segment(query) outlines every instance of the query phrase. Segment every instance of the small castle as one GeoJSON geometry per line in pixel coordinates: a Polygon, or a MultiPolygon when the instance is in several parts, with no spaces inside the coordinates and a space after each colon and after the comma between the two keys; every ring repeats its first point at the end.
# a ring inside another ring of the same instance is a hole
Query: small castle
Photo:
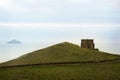
{"type": "Polygon", "coordinates": [[[92,39],[82,39],[81,42],[81,47],[90,49],[97,50],[99,49],[95,49],[95,47],[94,40],[92,39]]]}

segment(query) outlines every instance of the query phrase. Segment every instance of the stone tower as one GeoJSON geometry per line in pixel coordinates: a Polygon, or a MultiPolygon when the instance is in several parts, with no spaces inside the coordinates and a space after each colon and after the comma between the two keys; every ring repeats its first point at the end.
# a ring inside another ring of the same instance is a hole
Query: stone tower
{"type": "Polygon", "coordinates": [[[95,47],[94,40],[92,39],[82,39],[81,42],[81,47],[91,49],[95,49],[95,47]]]}

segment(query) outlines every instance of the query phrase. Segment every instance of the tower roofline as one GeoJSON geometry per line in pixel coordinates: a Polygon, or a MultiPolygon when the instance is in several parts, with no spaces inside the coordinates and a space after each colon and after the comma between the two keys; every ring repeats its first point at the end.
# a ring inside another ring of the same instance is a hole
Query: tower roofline
{"type": "Polygon", "coordinates": [[[94,41],[94,39],[81,39],[81,41],[94,41]]]}

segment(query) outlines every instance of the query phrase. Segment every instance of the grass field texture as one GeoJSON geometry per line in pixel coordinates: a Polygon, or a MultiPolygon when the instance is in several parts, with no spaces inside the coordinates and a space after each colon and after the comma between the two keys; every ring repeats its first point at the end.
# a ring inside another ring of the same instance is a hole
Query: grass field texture
{"type": "Polygon", "coordinates": [[[91,63],[81,64],[71,65],[73,64],[69,65],[51,65],[37,66],[25,67],[9,68],[4,68],[0,69],[0,80],[120,80],[120,62],[112,62],[110,63],[91,63]]]}

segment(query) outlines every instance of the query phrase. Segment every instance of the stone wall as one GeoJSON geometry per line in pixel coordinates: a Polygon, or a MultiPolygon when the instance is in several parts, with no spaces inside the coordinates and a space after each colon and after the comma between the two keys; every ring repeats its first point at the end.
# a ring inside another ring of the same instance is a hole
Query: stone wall
{"type": "Polygon", "coordinates": [[[95,47],[94,40],[92,39],[82,39],[81,42],[81,47],[85,48],[94,49],[95,49],[95,47]]]}

